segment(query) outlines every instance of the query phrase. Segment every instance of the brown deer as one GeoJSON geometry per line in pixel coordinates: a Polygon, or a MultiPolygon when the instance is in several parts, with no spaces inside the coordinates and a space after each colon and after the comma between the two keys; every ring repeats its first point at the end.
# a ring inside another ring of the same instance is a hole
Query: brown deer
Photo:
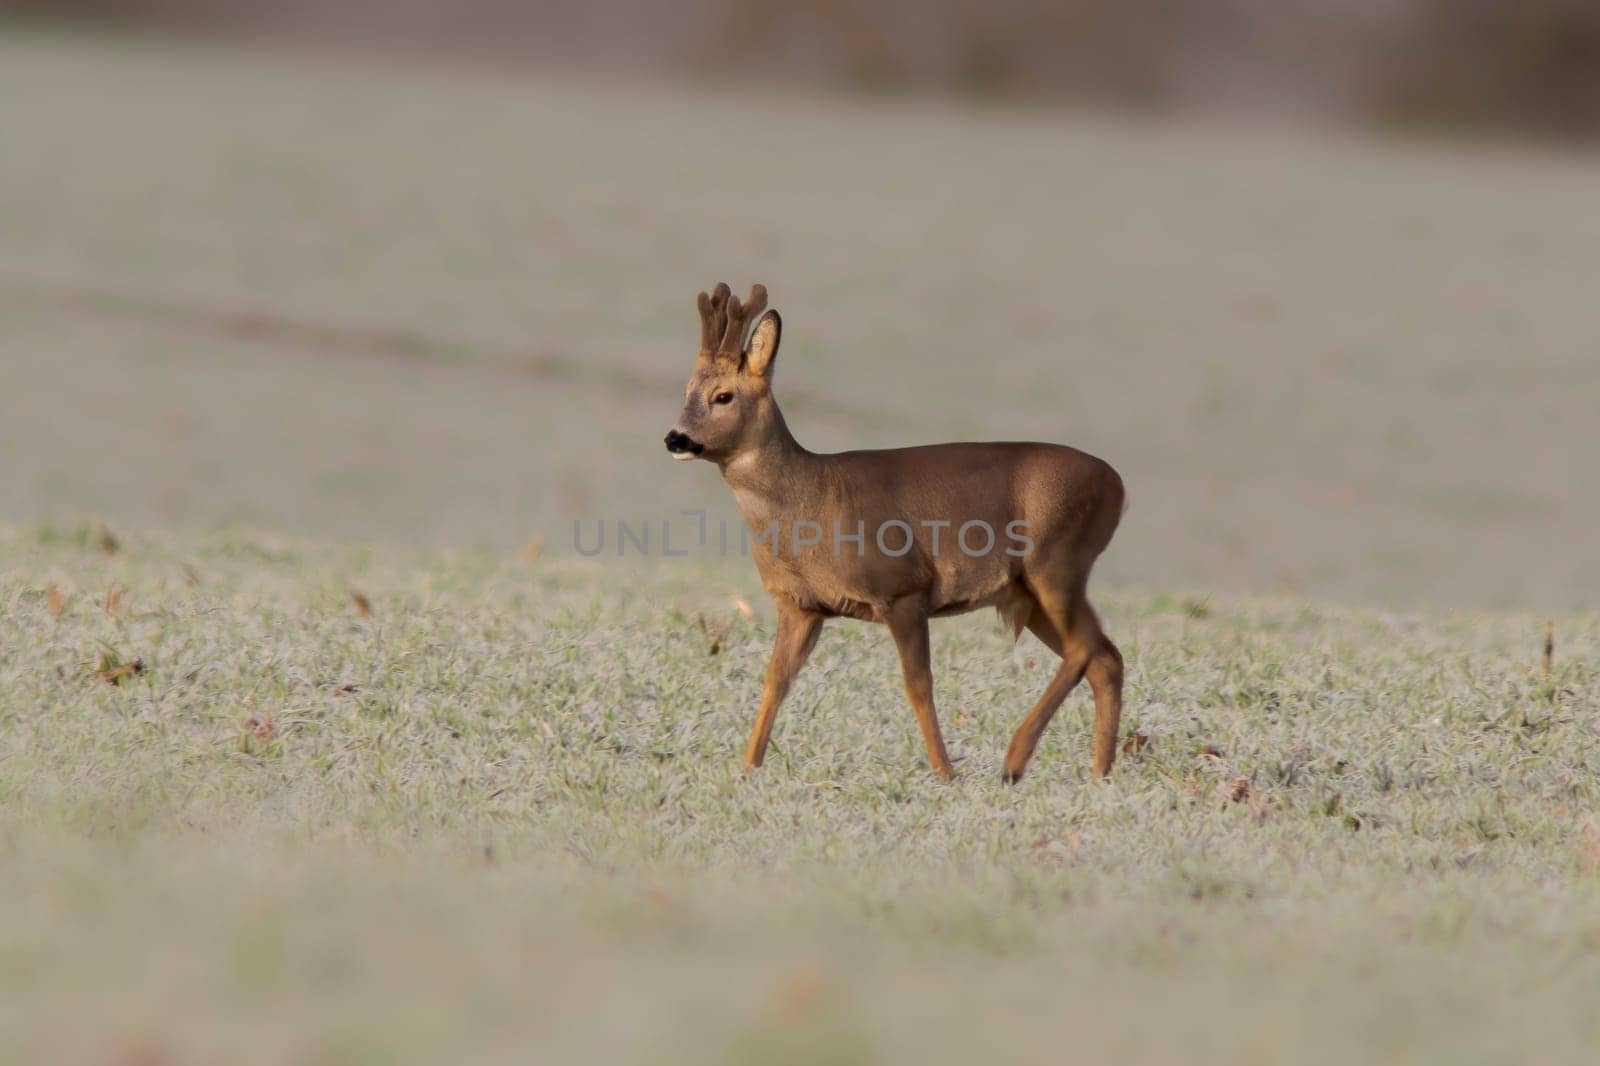
{"type": "Polygon", "coordinates": [[[1087,577],[1118,525],[1126,501],[1121,477],[1106,462],[1069,447],[1039,443],[962,443],[826,454],[810,453],[793,438],[773,396],[772,379],[781,333],[780,316],[766,308],[766,289],[757,284],[743,303],[720,283],[698,296],[702,340],[681,413],[664,441],[676,459],[705,459],[718,465],[755,539],[754,555],[762,582],[777,609],[776,640],[743,763],[748,769],[761,766],[779,707],[828,618],[842,616],[886,624],[896,642],[906,688],[936,776],[954,777],[935,713],[929,649],[928,619],[995,606],[1015,639],[1024,625],[1062,658],[1052,680],[1015,732],[1003,763],[1006,781],[1020,780],[1051,717],[1081,678],[1088,677],[1095,699],[1094,775],[1106,776],[1116,756],[1124,662],[1086,599],[1087,577]]]}

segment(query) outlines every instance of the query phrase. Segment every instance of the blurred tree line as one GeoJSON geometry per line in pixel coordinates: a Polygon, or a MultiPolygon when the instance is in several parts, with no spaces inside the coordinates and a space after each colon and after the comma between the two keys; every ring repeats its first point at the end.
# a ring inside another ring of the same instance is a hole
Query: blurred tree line
{"type": "Polygon", "coordinates": [[[883,91],[931,91],[1039,102],[1064,101],[1148,112],[1256,114],[1415,129],[1443,128],[1590,139],[1600,136],[1600,0],[1004,0],[505,0],[0,0],[0,11],[52,20],[99,21],[180,31],[241,33],[555,63],[628,73],[805,81],[883,91]]]}

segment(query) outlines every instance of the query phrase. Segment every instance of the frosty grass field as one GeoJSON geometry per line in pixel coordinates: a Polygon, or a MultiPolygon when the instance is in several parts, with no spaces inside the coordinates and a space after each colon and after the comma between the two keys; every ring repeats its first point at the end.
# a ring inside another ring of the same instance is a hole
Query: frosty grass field
{"type": "Polygon", "coordinates": [[[1600,1045],[1600,618],[1596,618],[1594,315],[1575,297],[1599,267],[1594,160],[978,114],[914,105],[735,97],[16,33],[0,41],[0,686],[0,1057],[17,1061],[215,1062],[530,1061],[755,1062],[1582,1062],[1600,1045]],[[883,629],[831,622],[784,712],[764,771],[737,773],[773,625],[751,566],[742,560],[579,558],[570,548],[571,519],[638,519],[727,504],[711,471],[670,466],[659,445],[692,357],[696,289],[762,274],[787,320],[778,391],[800,440],[823,448],[1003,434],[1071,441],[1117,462],[1135,502],[1092,592],[1128,661],[1126,752],[1108,785],[1088,783],[1090,699],[1075,692],[1019,786],[998,780],[1004,742],[1053,669],[1033,637],[1012,645],[985,615],[934,624],[934,675],[957,782],[932,781],[883,629]],[[1550,675],[1538,663],[1545,619],[1557,634],[1550,675]]]}

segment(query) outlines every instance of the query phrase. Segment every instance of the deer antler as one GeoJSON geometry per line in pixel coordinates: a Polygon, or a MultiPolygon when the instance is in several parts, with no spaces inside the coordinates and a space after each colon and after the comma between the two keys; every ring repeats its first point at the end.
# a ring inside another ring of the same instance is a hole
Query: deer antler
{"type": "Polygon", "coordinates": [[[719,283],[710,294],[700,293],[698,299],[702,330],[700,358],[704,360],[731,359],[736,361],[742,356],[744,340],[750,322],[765,310],[767,303],[767,290],[761,283],[753,285],[746,301],[742,302],[730,290],[726,283],[719,283]]]}
{"type": "Polygon", "coordinates": [[[731,292],[727,284],[719,282],[711,294],[700,292],[697,301],[701,322],[701,339],[699,355],[703,361],[715,357],[726,327],[728,300],[731,292]]]}

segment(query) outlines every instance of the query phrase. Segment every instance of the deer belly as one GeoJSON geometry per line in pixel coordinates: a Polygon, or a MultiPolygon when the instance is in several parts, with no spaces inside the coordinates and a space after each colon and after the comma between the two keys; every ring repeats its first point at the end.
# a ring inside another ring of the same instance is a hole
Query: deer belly
{"type": "Polygon", "coordinates": [[[997,551],[985,555],[969,556],[959,553],[945,553],[935,560],[935,575],[929,598],[931,612],[935,614],[954,614],[999,605],[1013,595],[1019,573],[1018,560],[997,551]]]}
{"type": "Polygon", "coordinates": [[[938,598],[933,601],[930,612],[932,616],[939,617],[965,613],[994,606],[1006,618],[1031,609],[1032,601],[1020,583],[1007,579],[1001,587],[979,594],[938,598]]]}

